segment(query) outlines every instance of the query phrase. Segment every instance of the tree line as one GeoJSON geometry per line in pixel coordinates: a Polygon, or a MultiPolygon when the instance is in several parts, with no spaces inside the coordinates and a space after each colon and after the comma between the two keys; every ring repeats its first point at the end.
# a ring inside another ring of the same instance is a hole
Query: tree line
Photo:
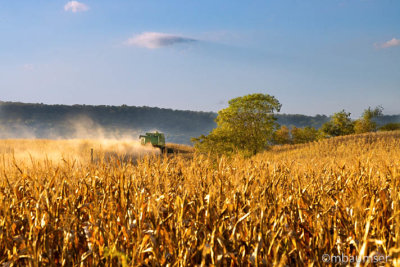
{"type": "MultiPolygon", "coordinates": [[[[0,138],[72,138],[87,137],[77,134],[75,127],[78,122],[90,132],[94,128],[101,128],[105,135],[116,136],[130,136],[134,138],[145,132],[157,130],[166,133],[167,142],[185,144],[191,144],[191,137],[206,135],[217,127],[216,119],[219,114],[212,112],[205,112],[178,110],[145,106],[141,107],[123,105],[119,106],[97,105],[51,105],[30,103],[0,102],[0,138]]],[[[293,144],[299,141],[296,134],[296,129],[310,128],[319,129],[332,118],[325,115],[310,116],[298,114],[278,114],[275,111],[274,116],[278,125],[285,127],[290,131],[289,135],[293,144]]],[[[400,115],[383,115],[373,119],[378,127],[391,122],[400,121],[400,115]]],[[[304,130],[303,135],[309,137],[308,130],[304,130]]]]}
{"type": "Polygon", "coordinates": [[[310,142],[331,137],[370,132],[381,130],[395,130],[400,129],[400,123],[389,123],[382,126],[378,127],[377,119],[382,116],[383,107],[379,106],[375,108],[370,107],[365,110],[360,118],[356,120],[351,119],[350,113],[343,110],[333,114],[319,129],[312,126],[301,127],[280,125],[277,121],[276,112],[280,111],[281,105],[275,97],[267,94],[252,94],[241,97],[237,97],[229,101],[229,107],[219,111],[216,120],[217,127],[211,131],[208,135],[202,135],[196,138],[191,138],[197,151],[204,153],[229,154],[236,153],[240,153],[246,156],[250,156],[262,151],[273,145],[294,144],[310,142]]]}
{"type": "Polygon", "coordinates": [[[369,107],[364,111],[359,119],[352,120],[350,116],[352,114],[343,110],[333,114],[328,122],[324,123],[321,128],[317,129],[313,127],[307,127],[299,128],[294,126],[290,129],[286,126],[279,127],[275,132],[273,138],[273,142],[276,144],[292,144],[305,143],[331,137],[354,134],[358,134],[377,131],[383,131],[400,130],[400,123],[388,123],[378,127],[377,121],[382,115],[383,108],[379,106],[375,108],[369,107]]]}

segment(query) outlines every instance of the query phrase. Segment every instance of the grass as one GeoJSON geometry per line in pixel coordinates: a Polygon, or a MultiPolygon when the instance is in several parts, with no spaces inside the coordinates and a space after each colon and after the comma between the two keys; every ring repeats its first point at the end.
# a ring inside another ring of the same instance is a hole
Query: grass
{"type": "Polygon", "coordinates": [[[400,265],[400,131],[337,138],[301,145],[275,147],[268,151],[246,160],[240,157],[212,159],[202,155],[195,155],[191,158],[180,156],[143,156],[136,164],[122,161],[117,157],[107,161],[101,156],[92,164],[89,159],[89,148],[95,146],[97,155],[102,155],[121,147],[127,147],[116,142],[105,145],[99,141],[90,140],[58,141],[6,140],[0,142],[0,264],[40,266],[44,265],[123,266],[136,266],[140,265],[161,266],[212,265],[323,266],[322,254],[351,256],[380,255],[390,256],[390,265],[400,265]],[[54,153],[46,158],[47,151],[54,153]]]}

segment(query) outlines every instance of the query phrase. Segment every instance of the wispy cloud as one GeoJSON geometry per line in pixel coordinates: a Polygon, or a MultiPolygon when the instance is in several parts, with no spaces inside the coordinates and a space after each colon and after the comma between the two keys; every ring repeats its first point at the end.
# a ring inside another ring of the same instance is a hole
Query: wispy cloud
{"type": "Polygon", "coordinates": [[[77,1],[70,1],[64,6],[64,10],[66,11],[70,11],[74,13],[79,12],[83,12],[89,10],[89,7],[85,4],[81,3],[77,1]]]}
{"type": "Polygon", "coordinates": [[[154,32],[146,32],[141,34],[134,36],[128,39],[125,43],[126,45],[144,47],[150,49],[154,49],[174,45],[179,43],[183,43],[194,42],[198,40],[178,35],[162,33],[154,32]]]}
{"type": "Polygon", "coordinates": [[[376,47],[381,48],[387,48],[396,46],[400,46],[400,39],[399,39],[394,38],[384,43],[380,44],[375,44],[376,47]]]}
{"type": "Polygon", "coordinates": [[[27,63],[23,65],[23,69],[27,71],[30,71],[34,70],[34,65],[29,63],[27,63]]]}

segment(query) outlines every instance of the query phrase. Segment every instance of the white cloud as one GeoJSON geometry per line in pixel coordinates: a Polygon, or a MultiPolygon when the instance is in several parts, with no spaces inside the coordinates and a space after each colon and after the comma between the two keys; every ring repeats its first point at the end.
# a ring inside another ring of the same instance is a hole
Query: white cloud
{"type": "Polygon", "coordinates": [[[83,12],[89,10],[89,7],[86,5],[77,1],[70,1],[64,6],[64,10],[66,11],[70,11],[74,13],[79,12],[83,12]]]}
{"type": "Polygon", "coordinates": [[[197,40],[190,38],[177,35],[163,33],[153,32],[147,32],[140,34],[128,39],[125,43],[127,45],[144,47],[150,49],[160,48],[162,47],[169,46],[180,43],[185,43],[197,41],[197,40]]]}
{"type": "Polygon", "coordinates": [[[34,65],[29,63],[27,63],[23,65],[23,69],[27,71],[30,71],[34,70],[34,65]]]}
{"type": "Polygon", "coordinates": [[[377,46],[377,47],[382,48],[387,48],[396,46],[400,46],[400,39],[399,39],[394,38],[382,44],[378,45],[377,46]]]}

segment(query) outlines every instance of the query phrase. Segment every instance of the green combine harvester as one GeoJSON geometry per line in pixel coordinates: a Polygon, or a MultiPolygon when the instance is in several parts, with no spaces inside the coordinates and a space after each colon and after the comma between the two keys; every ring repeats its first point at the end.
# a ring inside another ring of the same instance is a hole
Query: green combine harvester
{"type": "Polygon", "coordinates": [[[166,150],[165,136],[164,133],[160,133],[157,131],[153,133],[147,133],[144,135],[140,135],[139,138],[142,145],[145,145],[150,144],[154,147],[160,148],[160,149],[163,154],[166,150]]]}

